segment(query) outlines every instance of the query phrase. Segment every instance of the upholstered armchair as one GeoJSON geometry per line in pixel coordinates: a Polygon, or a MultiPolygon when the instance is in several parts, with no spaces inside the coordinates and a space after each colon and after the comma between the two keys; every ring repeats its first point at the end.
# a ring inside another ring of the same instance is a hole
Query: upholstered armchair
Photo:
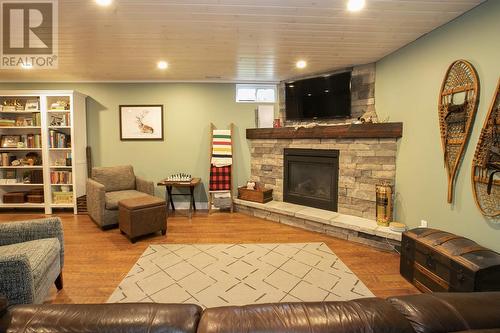
{"type": "Polygon", "coordinates": [[[53,282],[59,291],[63,288],[62,271],[64,260],[64,248],[62,224],[58,217],[49,218],[19,222],[0,223],[0,295],[6,296],[10,304],[19,304],[42,303],[48,295],[53,282]]]}
{"type": "Polygon", "coordinates": [[[87,197],[87,206],[88,214],[99,227],[104,230],[117,226],[118,222],[118,201],[125,199],[150,195],[154,195],[154,183],[147,181],[135,176],[132,166],[117,166],[115,167],[97,167],[92,169],[92,179],[88,179],[86,187],[87,197]]]}

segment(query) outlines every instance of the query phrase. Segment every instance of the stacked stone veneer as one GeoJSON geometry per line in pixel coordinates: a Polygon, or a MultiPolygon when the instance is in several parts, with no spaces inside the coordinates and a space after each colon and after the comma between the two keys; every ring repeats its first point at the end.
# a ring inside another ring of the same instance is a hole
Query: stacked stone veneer
{"type": "Polygon", "coordinates": [[[321,149],[336,149],[340,151],[339,164],[339,180],[338,213],[352,215],[371,219],[375,219],[375,185],[384,181],[394,184],[396,168],[395,162],[397,145],[395,139],[265,139],[259,139],[251,141],[251,174],[252,180],[262,183],[268,188],[272,188],[274,200],[283,201],[283,196],[284,148],[321,149]]]}

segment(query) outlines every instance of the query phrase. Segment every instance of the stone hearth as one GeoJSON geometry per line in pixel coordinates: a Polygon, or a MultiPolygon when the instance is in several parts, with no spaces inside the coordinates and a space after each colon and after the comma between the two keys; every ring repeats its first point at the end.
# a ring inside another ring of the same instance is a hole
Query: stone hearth
{"type": "Polygon", "coordinates": [[[393,232],[387,227],[378,226],[375,221],[354,216],[283,202],[274,201],[264,204],[237,199],[234,200],[236,210],[242,213],[271,221],[280,223],[308,230],[322,233],[339,238],[360,243],[381,249],[391,251],[395,249],[400,250],[401,233],[393,232]]]}

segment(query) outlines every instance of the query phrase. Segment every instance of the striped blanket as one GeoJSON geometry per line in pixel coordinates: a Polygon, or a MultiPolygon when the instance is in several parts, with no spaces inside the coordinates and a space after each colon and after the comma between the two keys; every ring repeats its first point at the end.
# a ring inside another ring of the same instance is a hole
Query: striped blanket
{"type": "Polygon", "coordinates": [[[211,164],[217,167],[222,167],[232,165],[232,145],[231,130],[214,130],[212,137],[212,151],[211,164]]]}

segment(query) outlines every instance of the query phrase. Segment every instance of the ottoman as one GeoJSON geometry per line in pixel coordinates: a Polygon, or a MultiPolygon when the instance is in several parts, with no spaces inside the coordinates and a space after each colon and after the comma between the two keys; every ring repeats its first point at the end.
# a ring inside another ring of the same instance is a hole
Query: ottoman
{"type": "Polygon", "coordinates": [[[150,195],[139,197],[126,199],[119,201],[119,228],[122,233],[126,234],[132,243],[135,243],[137,237],[161,231],[164,236],[166,233],[167,227],[166,204],[165,200],[150,195]]]}

